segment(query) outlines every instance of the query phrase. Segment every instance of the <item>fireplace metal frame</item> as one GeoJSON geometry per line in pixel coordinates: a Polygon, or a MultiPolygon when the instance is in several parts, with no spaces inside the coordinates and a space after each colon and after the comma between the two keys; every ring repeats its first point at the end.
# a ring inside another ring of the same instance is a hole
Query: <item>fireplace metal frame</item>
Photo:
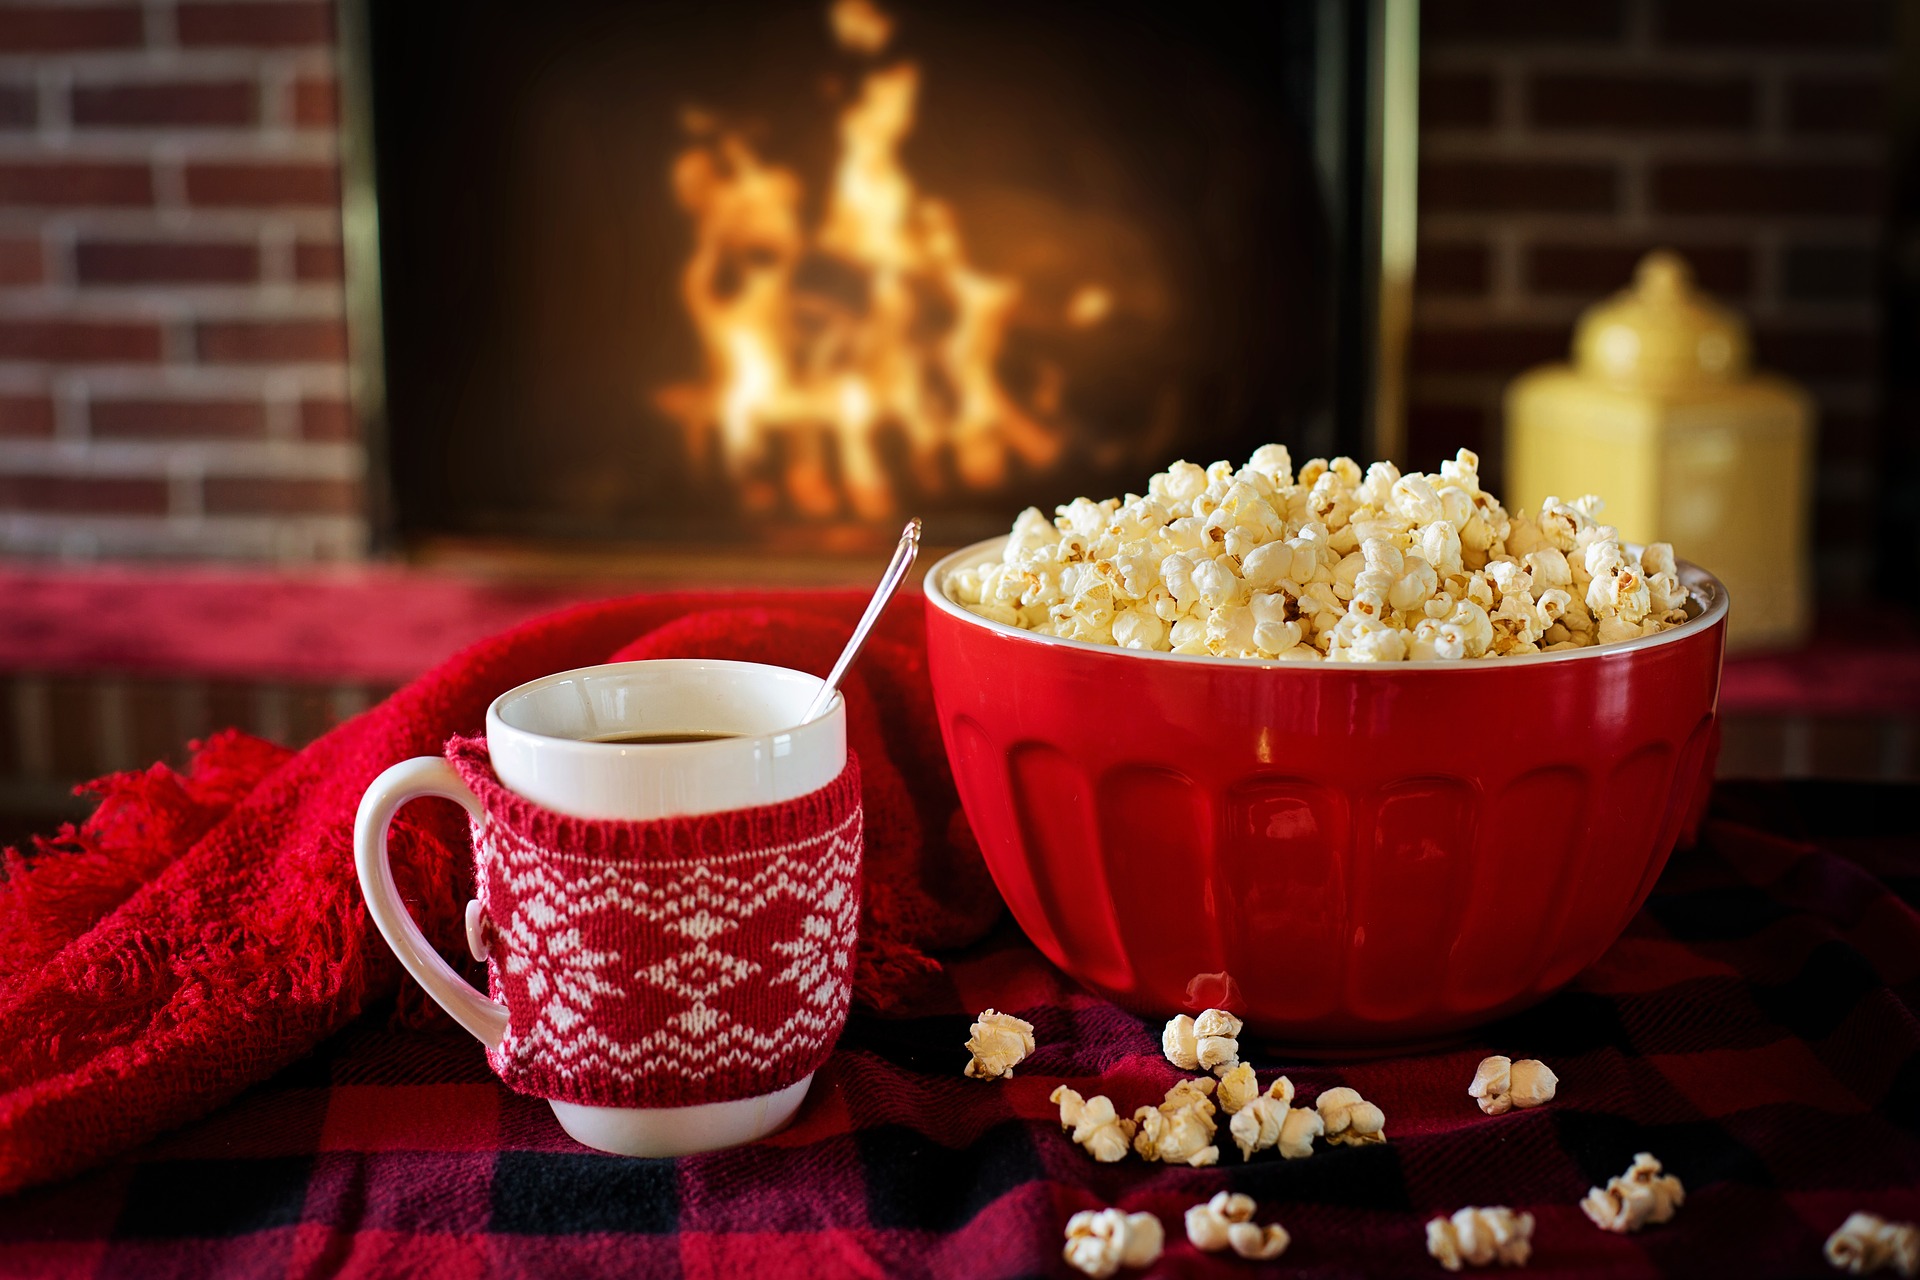
{"type": "MultiPolygon", "coordinates": [[[[1345,131],[1324,128],[1314,144],[1325,182],[1363,212],[1359,234],[1338,247],[1360,284],[1356,295],[1336,298],[1334,323],[1342,338],[1331,420],[1308,432],[1306,443],[1316,452],[1351,451],[1363,461],[1386,458],[1405,466],[1406,365],[1412,306],[1417,208],[1419,0],[1315,0],[1319,31],[1365,32],[1365,41],[1324,39],[1317,55],[1319,92],[1343,102],[1345,131]]],[[[338,59],[341,93],[341,194],[351,408],[367,455],[365,479],[371,548],[375,555],[421,559],[423,548],[408,545],[399,525],[391,465],[381,273],[370,9],[375,0],[343,0],[337,5],[338,59]]],[[[432,557],[465,565],[526,564],[526,549],[488,548],[474,539],[432,557]]],[[[632,557],[555,553],[534,559],[626,568],[632,557]]]]}

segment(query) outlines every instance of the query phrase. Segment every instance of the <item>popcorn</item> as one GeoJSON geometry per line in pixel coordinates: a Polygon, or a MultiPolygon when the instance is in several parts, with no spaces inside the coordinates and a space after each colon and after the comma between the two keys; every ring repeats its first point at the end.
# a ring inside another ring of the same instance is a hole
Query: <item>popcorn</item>
{"type": "Polygon", "coordinates": [[[1685,1198],[1683,1185],[1676,1176],[1662,1174],[1661,1162],[1649,1153],[1637,1153],[1626,1174],[1610,1179],[1606,1188],[1592,1187],[1580,1206],[1593,1222],[1604,1230],[1620,1233],[1636,1232],[1649,1223],[1657,1225],[1669,1221],[1685,1198]]]}
{"type": "Polygon", "coordinates": [[[1503,1266],[1523,1266],[1530,1256],[1534,1220],[1531,1214],[1515,1212],[1504,1206],[1462,1208],[1449,1218],[1437,1217],[1427,1223],[1427,1250],[1447,1271],[1459,1271],[1463,1265],[1486,1266],[1497,1262],[1503,1266]]]}
{"type": "Polygon", "coordinates": [[[1150,1213],[1126,1213],[1114,1207],[1096,1212],[1089,1210],[1076,1213],[1068,1220],[1063,1256],[1070,1266],[1096,1279],[1113,1276],[1122,1266],[1136,1269],[1150,1266],[1159,1259],[1164,1247],[1164,1229],[1156,1216],[1150,1213]]]}
{"type": "Polygon", "coordinates": [[[1197,1080],[1184,1080],[1172,1087],[1159,1107],[1142,1106],[1133,1117],[1137,1129],[1133,1148],[1145,1160],[1202,1167],[1217,1163],[1219,1152],[1213,1142],[1217,1126],[1214,1120],[1215,1106],[1211,1098],[1216,1082],[1204,1077],[1197,1080]]]}
{"type": "Polygon", "coordinates": [[[1478,1065],[1475,1077],[1468,1090],[1469,1095],[1477,1100],[1482,1111],[1489,1115],[1501,1115],[1513,1107],[1526,1108],[1542,1105],[1554,1098],[1559,1078],[1540,1060],[1525,1059],[1515,1062],[1503,1056],[1486,1057],[1478,1065]]]}
{"type": "Polygon", "coordinates": [[[1034,1050],[1033,1026],[1025,1021],[989,1008],[981,1013],[971,1028],[971,1036],[965,1046],[973,1056],[963,1072],[968,1078],[993,1079],[1012,1076],[1013,1067],[1034,1050]]]}
{"type": "Polygon", "coordinates": [[[1064,1085],[1053,1090],[1049,1100],[1060,1107],[1062,1128],[1071,1130],[1072,1141],[1083,1147],[1096,1161],[1109,1163],[1121,1160],[1129,1151],[1136,1129],[1135,1122],[1117,1116],[1110,1100],[1101,1094],[1086,1100],[1077,1092],[1064,1085]]]}
{"type": "Polygon", "coordinates": [[[1053,521],[1031,507],[1018,516],[1001,560],[955,571],[947,586],[953,599],[989,620],[1046,634],[1132,649],[1274,661],[1461,661],[1590,646],[1655,634],[1687,620],[1687,599],[1670,546],[1654,543],[1635,555],[1600,518],[1600,500],[1548,498],[1535,516],[1512,516],[1479,484],[1477,456],[1464,449],[1433,474],[1400,473],[1389,463],[1376,463],[1364,472],[1350,458],[1311,459],[1294,473],[1285,447],[1266,444],[1240,468],[1179,462],[1149,481],[1146,494],[1094,503],[1082,497],[1056,509],[1053,521]]]}
{"type": "Polygon", "coordinates": [[[1248,1223],[1256,1209],[1255,1201],[1245,1194],[1221,1191],[1205,1203],[1192,1206],[1185,1213],[1185,1226],[1189,1241],[1202,1252],[1219,1252],[1229,1247],[1229,1230],[1231,1226],[1248,1223]]]}
{"type": "Polygon", "coordinates": [[[1312,1140],[1326,1131],[1322,1117],[1314,1109],[1290,1107],[1295,1091],[1290,1079],[1282,1075],[1265,1093],[1244,1104],[1232,1117],[1228,1129],[1245,1160],[1260,1150],[1273,1146],[1288,1160],[1312,1155],[1312,1140]]]}
{"type": "MultiPolygon", "coordinates": [[[[1910,1278],[1920,1274],[1920,1227],[1907,1223],[1891,1223],[1866,1212],[1855,1212],[1825,1242],[1825,1256],[1833,1267],[1855,1275],[1869,1274],[1890,1266],[1901,1276],[1910,1278]]],[[[1190,1239],[1192,1235],[1192,1212],[1188,1215],[1190,1239]]]]}
{"type": "Polygon", "coordinates": [[[1256,1207],[1250,1196],[1222,1191],[1206,1203],[1193,1206],[1186,1211],[1185,1222],[1189,1241],[1202,1252],[1219,1252],[1230,1247],[1240,1256],[1252,1260],[1269,1260],[1280,1255],[1290,1245],[1290,1235],[1280,1224],[1258,1225],[1250,1221],[1256,1207]]]}
{"type": "Polygon", "coordinates": [[[1238,1035],[1244,1025],[1237,1017],[1222,1009],[1207,1009],[1196,1019],[1179,1014],[1165,1025],[1162,1038],[1163,1052],[1169,1061],[1185,1070],[1207,1070],[1223,1073],[1238,1063],[1238,1035]]]}
{"type": "Polygon", "coordinates": [[[1252,1064],[1241,1063],[1220,1076],[1216,1096],[1220,1109],[1230,1115],[1236,1114],[1248,1103],[1260,1095],[1260,1091],[1252,1064]]]}
{"type": "Polygon", "coordinates": [[[1385,1142],[1384,1115],[1379,1107],[1364,1100],[1358,1092],[1348,1087],[1337,1087],[1322,1092],[1316,1100],[1316,1109],[1323,1123],[1325,1136],[1331,1145],[1367,1145],[1385,1142]]]}

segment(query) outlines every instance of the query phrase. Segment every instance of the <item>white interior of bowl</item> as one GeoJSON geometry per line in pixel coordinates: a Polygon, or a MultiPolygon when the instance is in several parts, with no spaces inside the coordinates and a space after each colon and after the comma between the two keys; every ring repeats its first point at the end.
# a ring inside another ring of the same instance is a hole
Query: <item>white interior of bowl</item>
{"type": "MultiPolygon", "coordinates": [[[[928,571],[924,585],[926,597],[938,608],[973,625],[1033,643],[1055,645],[1148,660],[1304,671],[1373,669],[1382,673],[1411,670],[1480,670],[1526,664],[1590,660],[1673,643],[1724,621],[1728,608],[1728,595],[1722,583],[1708,572],[1686,561],[1676,561],[1678,572],[1696,614],[1686,622],[1652,636],[1576,649],[1482,660],[1432,660],[1373,663],[1278,661],[1129,649],[1037,633],[984,618],[949,597],[945,588],[949,575],[959,569],[1000,561],[1008,536],[1004,535],[967,546],[943,558],[928,571]]],[[[1637,554],[1638,544],[1622,544],[1637,554]]]]}

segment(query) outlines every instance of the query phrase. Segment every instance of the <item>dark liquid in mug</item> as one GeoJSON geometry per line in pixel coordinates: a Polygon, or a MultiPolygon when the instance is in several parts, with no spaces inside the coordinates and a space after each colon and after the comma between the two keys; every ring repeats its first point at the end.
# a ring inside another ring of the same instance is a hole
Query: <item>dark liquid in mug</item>
{"type": "Polygon", "coordinates": [[[745,735],[722,731],[683,731],[659,733],[619,733],[585,740],[594,742],[616,744],[682,744],[734,738],[745,735]]]}

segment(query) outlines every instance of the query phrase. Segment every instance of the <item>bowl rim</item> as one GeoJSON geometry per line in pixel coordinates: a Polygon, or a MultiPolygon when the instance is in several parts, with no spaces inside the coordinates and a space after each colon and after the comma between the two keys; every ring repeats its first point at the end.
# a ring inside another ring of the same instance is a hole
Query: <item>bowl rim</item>
{"type": "MultiPolygon", "coordinates": [[[[1183,654],[1154,650],[1135,650],[1070,638],[1045,635],[984,618],[952,599],[946,591],[946,580],[956,569],[998,559],[1010,534],[1002,534],[950,552],[926,571],[922,591],[932,607],[990,632],[1029,643],[1136,659],[1218,666],[1241,670],[1418,672],[1433,671],[1483,671],[1565,662],[1601,659],[1678,643],[1707,632],[1724,621],[1730,604],[1727,590],[1717,577],[1690,562],[1676,559],[1676,570],[1690,597],[1702,606],[1699,615],[1656,635],[1569,650],[1473,660],[1410,660],[1388,663],[1277,660],[1183,654]]],[[[1622,543],[1637,553],[1642,544],[1622,543]]]]}

